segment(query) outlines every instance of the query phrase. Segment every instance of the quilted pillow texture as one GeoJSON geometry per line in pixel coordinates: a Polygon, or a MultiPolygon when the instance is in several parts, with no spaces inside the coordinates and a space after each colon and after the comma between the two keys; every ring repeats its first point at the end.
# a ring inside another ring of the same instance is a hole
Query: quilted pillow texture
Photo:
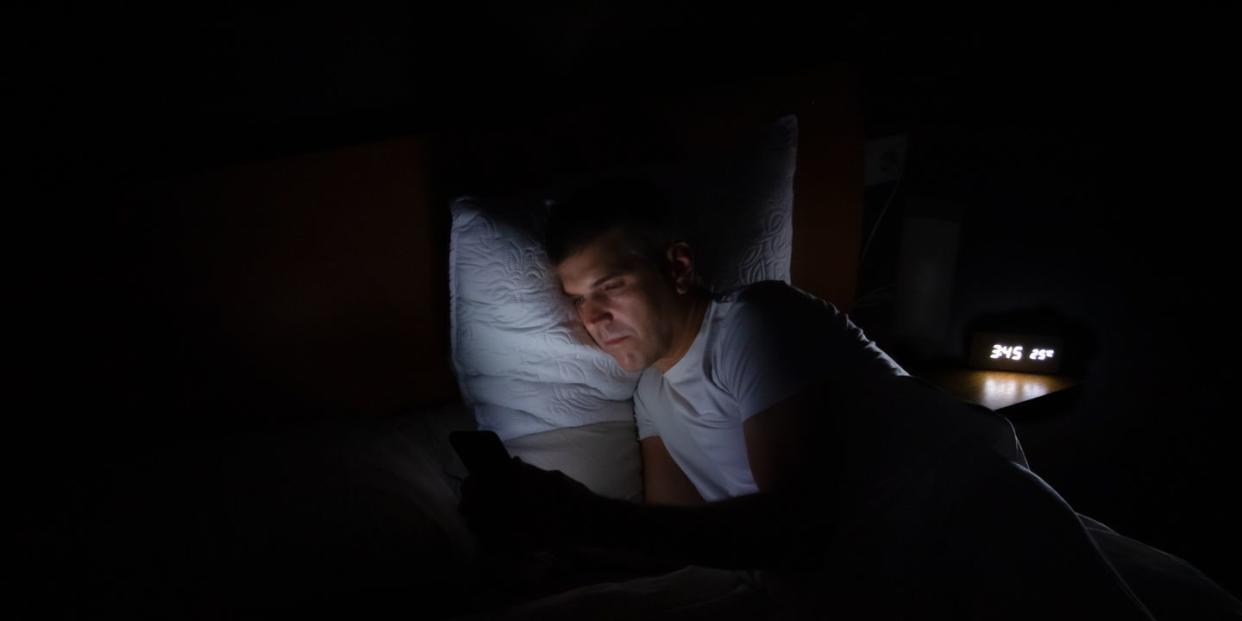
{"type": "MultiPolygon", "coordinates": [[[[607,354],[593,346],[561,291],[541,245],[547,203],[541,200],[495,199],[466,196],[451,203],[449,274],[452,360],[463,399],[472,410],[480,429],[495,431],[503,441],[559,429],[602,423],[625,422],[637,448],[631,400],[639,373],[624,372],[607,354]]],[[[706,285],[717,291],[761,280],[789,280],[791,251],[793,179],[796,156],[797,118],[788,115],[771,126],[742,154],[707,165],[644,173],[663,187],[694,231],[688,236],[706,285]]]]}

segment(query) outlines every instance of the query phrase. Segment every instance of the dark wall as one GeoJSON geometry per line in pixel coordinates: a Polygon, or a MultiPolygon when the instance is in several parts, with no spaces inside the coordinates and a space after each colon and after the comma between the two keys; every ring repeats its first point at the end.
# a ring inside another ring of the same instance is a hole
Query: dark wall
{"type": "MultiPolygon", "coordinates": [[[[278,401],[289,396],[241,373],[212,378],[193,366],[245,355],[249,347],[230,348],[188,325],[221,323],[210,311],[185,309],[192,284],[175,282],[180,272],[196,282],[222,278],[210,264],[183,265],[194,248],[238,243],[236,257],[221,262],[232,268],[291,247],[314,248],[315,236],[281,229],[280,221],[252,211],[246,200],[217,210],[209,200],[145,200],[153,187],[168,187],[237,167],[266,170],[282,156],[313,158],[329,149],[408,136],[434,136],[449,144],[464,136],[487,136],[604,104],[623,111],[626,103],[709,93],[720,85],[822,70],[838,58],[809,37],[789,37],[780,12],[730,11],[704,14],[687,5],[633,4],[623,10],[600,3],[583,9],[483,7],[264,10],[219,6],[155,10],[52,7],[20,15],[20,130],[16,144],[30,184],[30,214],[46,237],[35,243],[41,276],[33,279],[38,320],[52,328],[32,337],[34,367],[52,371],[50,412],[82,412],[101,401],[120,405],[111,417],[81,416],[97,431],[136,419],[197,428],[202,423],[166,413],[161,400],[209,402],[217,386],[278,401]],[[237,240],[225,234],[234,219],[271,235],[237,240]],[[139,383],[118,370],[136,364],[152,391],[139,395],[121,385],[139,383]],[[68,377],[82,387],[71,393],[53,390],[68,377]],[[744,32],[754,46],[727,45],[744,32]],[[188,382],[172,370],[187,367],[188,382]],[[137,409],[158,411],[135,417],[137,409]]],[[[261,286],[235,283],[208,283],[239,300],[276,299],[291,283],[261,286]]],[[[317,178],[287,193],[289,214],[332,183],[317,178]]],[[[270,345],[292,337],[278,328],[246,336],[270,345]]],[[[335,223],[321,204],[307,206],[309,218],[335,223]]],[[[341,342],[334,366],[360,349],[341,342]]],[[[345,289],[359,287],[337,274],[331,279],[345,289]]],[[[359,388],[368,384],[365,369],[354,369],[359,388]]],[[[456,163],[436,162],[441,171],[456,163]]]]}

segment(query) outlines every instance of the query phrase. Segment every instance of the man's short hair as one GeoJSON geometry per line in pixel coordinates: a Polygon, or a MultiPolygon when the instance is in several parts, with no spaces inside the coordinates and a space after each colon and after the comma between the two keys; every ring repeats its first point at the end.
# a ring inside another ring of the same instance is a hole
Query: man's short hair
{"type": "Polygon", "coordinates": [[[600,237],[615,230],[619,230],[633,251],[658,268],[663,264],[665,247],[678,237],[670,203],[665,193],[652,183],[633,178],[611,178],[577,191],[566,200],[553,203],[549,211],[544,243],[544,247],[550,261],[556,265],[580,251],[600,237]]]}

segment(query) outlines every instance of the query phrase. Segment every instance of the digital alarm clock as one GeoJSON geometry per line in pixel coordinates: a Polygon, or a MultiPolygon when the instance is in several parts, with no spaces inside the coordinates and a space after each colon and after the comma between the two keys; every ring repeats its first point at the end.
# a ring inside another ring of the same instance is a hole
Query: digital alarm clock
{"type": "Polygon", "coordinates": [[[981,332],[973,334],[968,364],[972,367],[981,369],[1036,373],[1057,373],[1065,356],[1062,340],[1056,337],[1020,334],[981,332]]]}

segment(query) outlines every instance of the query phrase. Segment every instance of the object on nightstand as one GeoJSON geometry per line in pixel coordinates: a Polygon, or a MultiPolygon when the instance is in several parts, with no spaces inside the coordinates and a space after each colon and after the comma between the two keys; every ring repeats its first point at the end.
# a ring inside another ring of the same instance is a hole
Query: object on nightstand
{"type": "Polygon", "coordinates": [[[1063,341],[1058,337],[1023,334],[1012,334],[988,332],[978,332],[973,335],[969,358],[969,365],[976,369],[1048,374],[1055,374],[1061,367],[1061,363],[1065,356],[1063,341]]]}

